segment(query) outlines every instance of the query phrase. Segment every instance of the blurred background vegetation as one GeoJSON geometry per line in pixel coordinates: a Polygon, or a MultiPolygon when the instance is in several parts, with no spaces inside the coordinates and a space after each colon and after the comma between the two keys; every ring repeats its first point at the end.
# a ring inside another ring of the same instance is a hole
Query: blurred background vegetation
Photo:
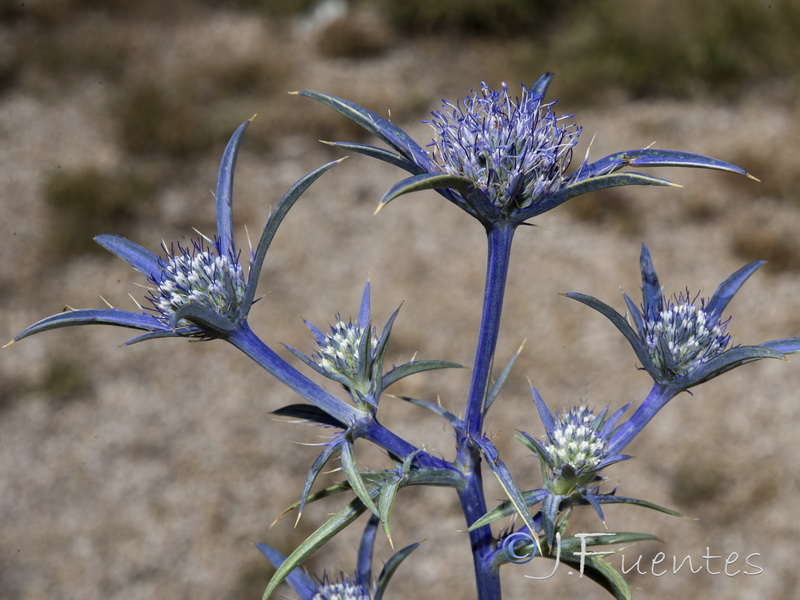
{"type": "MultiPolygon", "coordinates": [[[[97,233],[112,232],[141,241],[149,220],[159,219],[160,229],[211,231],[214,222],[207,202],[201,212],[192,198],[205,198],[224,142],[242,120],[257,112],[257,125],[246,134],[247,155],[270,167],[268,184],[260,179],[257,199],[237,198],[237,225],[259,222],[246,214],[256,202],[273,202],[302,172],[303,150],[318,139],[366,140],[362,131],[325,107],[287,98],[287,90],[318,85],[320,72],[338,70],[339,80],[324,89],[380,112],[389,108],[395,122],[418,124],[443,96],[454,101],[487,78],[489,85],[530,83],[545,70],[556,71],[555,90],[568,111],[601,107],[608,114],[663,101],[703,103],[722,108],[763,98],[763,109],[800,114],[799,1],[793,0],[449,0],[4,0],[0,5],[0,102],[16,97],[40,107],[91,97],[100,129],[112,139],[94,154],[83,149],[80,160],[31,157],[10,169],[37,169],[30,198],[6,193],[0,200],[10,216],[23,204],[31,223],[7,224],[3,232],[26,252],[8,252],[0,269],[1,303],[10,336],[31,319],[53,312],[53,289],[58,290],[57,303],[101,291],[81,289],[80,277],[97,261],[119,262],[91,241],[97,233]],[[422,49],[411,69],[399,58],[411,46],[422,49]],[[244,21],[259,23],[262,28],[239,28],[244,21]],[[293,166],[283,179],[280,164],[293,166]]],[[[765,177],[763,185],[736,195],[739,178],[711,179],[717,194],[710,198],[702,187],[681,206],[681,220],[729,228],[716,254],[732,253],[738,261],[766,258],[773,272],[800,272],[800,243],[793,219],[775,221],[769,213],[773,202],[800,212],[800,132],[783,132],[784,148],[765,135],[720,156],[765,177]]],[[[60,408],[90,411],[98,380],[96,355],[76,341],[67,357],[58,343],[36,355],[21,369],[4,368],[0,408],[10,412],[31,397],[46,396],[53,414],[43,419],[42,436],[49,441],[60,408]]],[[[626,191],[608,190],[599,198],[573,200],[563,209],[582,223],[639,239],[648,203],[633,202],[626,191]]],[[[675,499],[686,502],[710,496],[708,463],[716,465],[716,453],[698,466],[698,458],[688,450],[675,499]]],[[[258,597],[266,576],[262,559],[256,556],[242,568],[240,586],[225,597],[258,597]]],[[[0,590],[25,577],[16,560],[0,556],[0,590]]],[[[326,214],[326,227],[351,234],[347,217],[326,214]]],[[[258,476],[265,466],[262,453],[244,459],[258,476]]],[[[15,139],[0,127],[0,139],[14,161],[15,139]]],[[[353,202],[365,200],[367,186],[353,190],[353,202]]],[[[301,541],[304,522],[285,546],[301,541]]],[[[42,497],[56,496],[47,480],[42,497]]],[[[211,478],[229,467],[213,465],[211,478]]],[[[52,472],[69,469],[56,459],[52,472]]],[[[227,500],[221,502],[220,514],[229,515],[227,500]]],[[[749,518],[747,504],[737,518],[749,518]]],[[[252,521],[266,518],[254,509],[252,521]]],[[[201,536],[188,528],[191,541],[201,536]]]]}
{"type": "MultiPolygon", "coordinates": [[[[572,105],[612,103],[621,99],[709,97],[729,103],[755,88],[767,89],[772,101],[794,102],[800,85],[796,38],[800,22],[800,4],[794,0],[729,0],[711,3],[659,0],[649,2],[574,0],[403,0],[327,0],[323,2],[271,0],[139,0],[34,0],[3,3],[0,9],[0,94],[14,89],[44,95],[99,79],[109,94],[106,104],[124,159],[100,172],[97,168],[50,172],[42,191],[48,204],[74,207],[73,219],[54,221],[53,241],[65,254],[95,250],[92,244],[58,245],[58,239],[90,239],[99,219],[131,224],[163,186],[181,176],[181,165],[199,155],[211,153],[253,103],[270,126],[256,129],[249,139],[249,149],[267,152],[281,135],[308,131],[321,138],[362,134],[332,113],[311,108],[301,116],[268,107],[283,98],[298,60],[277,42],[268,56],[245,52],[234,56],[209,48],[202,55],[179,57],[155,54],[141,34],[151,23],[168,35],[170,25],[215,14],[218,10],[235,11],[287,27],[301,18],[321,24],[308,40],[309,51],[325,59],[370,60],[403,45],[435,40],[454,54],[464,45],[497,45],[476,68],[476,73],[502,72],[527,83],[544,69],[557,69],[559,96],[569,98],[572,105]],[[99,181],[106,192],[98,198],[99,181]]],[[[437,99],[412,92],[405,98],[391,98],[394,119],[414,114],[437,99]]],[[[776,180],[781,192],[796,187],[800,180],[795,169],[776,180]]],[[[441,60],[459,60],[450,54],[441,60]]]]}
{"type": "MultiPolygon", "coordinates": [[[[374,32],[352,18],[354,13],[373,12],[383,28],[406,39],[443,35],[458,47],[473,38],[512,40],[522,54],[534,55],[546,61],[558,60],[560,75],[585,92],[613,88],[638,96],[695,94],[701,91],[734,99],[741,89],[777,79],[798,85],[795,38],[800,19],[800,5],[792,0],[728,0],[713,3],[661,0],[647,2],[579,0],[406,0],[400,3],[389,0],[292,0],[176,0],[169,2],[142,0],[132,3],[121,0],[36,0],[5,3],[0,8],[0,21],[7,34],[0,72],[0,86],[13,86],[27,70],[64,82],[89,72],[100,73],[114,81],[126,80],[135,42],[125,35],[125,25],[132,21],[165,23],[217,9],[235,10],[269,20],[293,18],[325,4],[333,17],[315,43],[328,56],[363,57],[383,51],[391,44],[384,31],[374,32]]],[[[217,82],[222,95],[261,92],[272,74],[262,71],[275,65],[257,61],[238,64],[204,83],[208,90],[217,82]]]]}

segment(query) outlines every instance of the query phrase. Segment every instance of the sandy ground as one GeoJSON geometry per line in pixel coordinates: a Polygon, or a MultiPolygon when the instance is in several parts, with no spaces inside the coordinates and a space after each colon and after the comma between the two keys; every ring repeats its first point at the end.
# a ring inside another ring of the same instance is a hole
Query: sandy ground
{"type": "MultiPolygon", "coordinates": [[[[310,507],[296,530],[288,519],[269,529],[274,516],[298,497],[304,471],[316,455],[317,429],[277,422],[269,412],[296,399],[222,342],[157,341],[120,348],[129,335],[119,329],[83,328],[40,335],[2,350],[0,445],[0,596],[10,599],[258,598],[272,571],[252,545],[264,541],[287,552],[341,505],[339,499],[310,507]],[[49,365],[60,359],[86,379],[76,392],[65,399],[42,385],[49,365]]],[[[764,95],[753,93],[727,104],[710,101],[622,101],[595,106],[584,99],[576,118],[585,129],[580,156],[596,132],[592,155],[649,145],[700,152],[739,162],[765,183],[705,171],[668,172],[684,189],[627,189],[551,212],[517,234],[498,361],[505,361],[525,339],[525,350],[486,427],[524,488],[538,487],[538,466],[512,436],[520,428],[541,435],[528,389],[528,378],[554,408],[585,400],[595,407],[641,401],[649,386],[622,337],[602,317],[558,294],[570,291],[588,292],[623,310],[620,287],[637,297],[639,244],[648,243],[666,291],[701,290],[707,294],[747,260],[734,252],[737,241],[788,236],[800,226],[797,192],[787,198],[769,183],[773,170],[784,179],[800,149],[796,101],[784,99],[765,108],[764,95]]],[[[630,448],[636,458],[608,472],[619,492],[671,506],[697,519],[676,519],[633,508],[608,510],[607,530],[645,530],[659,535],[663,544],[643,544],[624,550],[628,567],[640,554],[642,575],[628,575],[639,598],[782,598],[796,589],[800,529],[791,513],[797,500],[800,460],[795,444],[800,427],[800,369],[796,361],[750,364],[673,401],[630,448]],[[671,572],[672,558],[690,555],[701,573],[671,572]],[[664,551],[668,573],[656,577],[649,561],[664,551]]],[[[484,243],[481,228],[433,193],[406,197],[373,217],[375,202],[402,173],[354,156],[316,183],[289,216],[270,251],[262,278],[263,299],[252,311],[252,326],[268,343],[314,350],[302,318],[323,326],[338,314],[355,316],[363,282],[372,281],[373,313],[380,323],[402,302],[388,356],[397,363],[415,355],[470,364],[482,290],[484,243]]],[[[125,159],[117,149],[102,87],[90,80],[67,89],[7,90],[0,99],[0,179],[2,183],[0,336],[9,339],[25,326],[64,307],[100,306],[99,293],[117,307],[135,308],[127,294],[142,297],[137,274],[110,256],[84,255],[65,261],[41,255],[50,214],[40,195],[44,174],[53,168],[117,164],[125,159]]],[[[401,122],[421,142],[430,137],[421,121],[443,95],[454,99],[481,83],[482,47],[467,49],[440,74],[430,67],[447,46],[431,44],[393,46],[380,58],[361,62],[310,55],[291,73],[287,87],[327,90],[384,112],[404,93],[422,98],[419,113],[401,122]]],[[[455,495],[448,490],[413,490],[402,492],[393,521],[397,545],[427,540],[400,570],[386,597],[471,598],[471,563],[455,495]]],[[[235,217],[240,246],[262,226],[270,205],[303,173],[337,156],[306,132],[282,137],[268,153],[241,149],[235,192],[235,217]]],[[[216,150],[187,164],[188,176],[160,191],[151,218],[134,225],[133,239],[155,250],[161,239],[187,239],[195,226],[207,233],[213,228],[213,187],[218,157],[216,150]]],[[[766,268],[756,274],[730,306],[735,342],[754,343],[800,333],[798,270],[766,268]]],[[[523,577],[548,573],[552,564],[505,568],[503,585],[509,599],[551,594],[607,598],[599,587],[563,569],[545,583],[523,577]]],[[[452,457],[451,436],[435,417],[386,397],[381,419],[414,443],[452,457]]],[[[469,381],[469,370],[412,377],[392,392],[435,399],[459,413],[469,381]]],[[[181,63],[180,40],[215,39],[211,32],[222,26],[237,32],[238,44],[259,43],[271,30],[228,13],[216,21],[181,24],[171,44],[175,62],[181,63]]],[[[352,571],[360,524],[313,557],[308,566],[314,573],[352,571]]],[[[268,137],[269,115],[255,121],[247,135],[268,137]]],[[[288,52],[302,51],[300,33],[282,37],[288,52]]],[[[285,106],[302,114],[311,101],[286,97],[285,106]]],[[[599,531],[604,526],[588,513],[576,526],[599,531]]],[[[364,464],[385,464],[363,444],[364,464]]],[[[378,540],[379,560],[392,554],[385,540],[378,540]]],[[[266,108],[247,106],[241,120],[266,108]]],[[[502,494],[489,482],[490,499],[502,494]]]]}

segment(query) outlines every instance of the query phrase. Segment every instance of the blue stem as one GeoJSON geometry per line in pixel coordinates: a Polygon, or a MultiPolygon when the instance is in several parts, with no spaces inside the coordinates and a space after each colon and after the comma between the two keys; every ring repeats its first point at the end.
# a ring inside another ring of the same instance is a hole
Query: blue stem
{"type": "Polygon", "coordinates": [[[488,256],[482,315],[465,417],[465,427],[467,435],[474,437],[481,436],[484,413],[483,406],[490,379],[493,359],[499,332],[503,300],[509,265],[512,240],[515,228],[514,224],[503,223],[491,226],[487,231],[488,243],[488,256]]]}
{"type": "MultiPolygon", "coordinates": [[[[305,399],[346,425],[351,426],[358,421],[368,419],[365,414],[331,394],[299,372],[271,349],[243,322],[226,337],[227,341],[234,345],[284,384],[305,399]]],[[[435,459],[388,430],[373,419],[369,420],[364,436],[394,455],[402,459],[413,453],[417,453],[416,459],[420,465],[446,467],[446,462],[435,459]]]]}
{"type": "Polygon", "coordinates": [[[447,461],[433,456],[424,451],[420,450],[397,435],[372,418],[369,422],[368,427],[361,437],[369,440],[391,453],[401,460],[414,453],[414,464],[424,468],[435,468],[452,470],[453,466],[447,461]]]}
{"type": "MultiPolygon", "coordinates": [[[[491,567],[494,548],[494,539],[489,525],[485,526],[469,532],[477,589],[477,600],[501,600],[501,588],[499,571],[491,567]]],[[[466,484],[458,490],[461,505],[467,523],[471,524],[484,515],[487,511],[480,467],[480,459],[476,449],[467,438],[462,437],[459,444],[458,452],[465,478],[466,484]],[[470,471],[462,462],[466,460],[473,467],[470,471]]]]}
{"type": "Polygon", "coordinates": [[[232,332],[227,336],[227,341],[234,345],[288,387],[310,402],[346,425],[350,425],[357,421],[361,415],[357,410],[331,394],[303,375],[278,355],[261,340],[249,327],[247,323],[243,322],[232,332]]]}
{"type": "Polygon", "coordinates": [[[635,436],[642,430],[661,408],[679,392],[674,387],[656,382],[647,397],[641,404],[631,417],[614,432],[606,451],[608,455],[617,454],[632,441],[635,436]]]}
{"type": "MultiPolygon", "coordinates": [[[[456,464],[465,476],[465,485],[459,489],[459,497],[467,524],[470,525],[487,512],[481,472],[479,451],[472,439],[482,436],[484,413],[484,403],[491,375],[494,354],[498,337],[512,242],[515,225],[504,223],[487,227],[488,256],[482,315],[464,423],[464,430],[458,433],[456,464]]],[[[501,596],[499,572],[491,567],[491,559],[494,548],[494,540],[491,529],[488,525],[469,532],[479,600],[499,600],[501,596]]]]}

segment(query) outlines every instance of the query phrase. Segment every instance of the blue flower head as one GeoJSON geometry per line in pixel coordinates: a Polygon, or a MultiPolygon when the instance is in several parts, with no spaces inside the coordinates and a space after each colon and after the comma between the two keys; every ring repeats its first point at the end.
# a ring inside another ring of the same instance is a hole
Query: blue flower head
{"type": "Polygon", "coordinates": [[[598,473],[609,465],[630,458],[626,455],[609,453],[608,446],[614,427],[628,406],[626,406],[609,416],[607,407],[597,415],[585,405],[579,405],[567,410],[563,410],[556,415],[552,414],[537,391],[533,389],[534,399],[541,419],[546,431],[546,439],[540,442],[523,432],[521,440],[537,454],[542,462],[543,471],[546,475],[546,487],[559,495],[582,495],[586,493],[586,486],[601,479],[598,473]]]}
{"type": "Polygon", "coordinates": [[[560,476],[569,473],[570,479],[574,479],[576,475],[593,471],[604,458],[606,441],[598,431],[602,422],[585,404],[560,413],[555,422],[554,430],[548,434],[549,442],[544,448],[555,464],[560,465],[556,469],[560,476]]]}
{"type": "Polygon", "coordinates": [[[372,600],[368,590],[360,583],[354,579],[343,576],[338,580],[332,580],[325,574],[319,584],[312,599],[313,600],[372,600]]]}
{"type": "Polygon", "coordinates": [[[662,310],[648,318],[644,323],[643,339],[654,366],[661,373],[682,376],[691,373],[724,351],[730,343],[730,335],[725,332],[729,319],[723,321],[719,315],[708,310],[705,299],[701,299],[698,307],[696,298],[692,300],[687,291],[669,300],[664,299],[662,310]]]}
{"type": "Polygon", "coordinates": [[[346,389],[358,406],[369,412],[377,405],[381,389],[383,363],[392,326],[399,311],[394,311],[379,338],[371,320],[370,297],[370,284],[366,283],[363,293],[357,321],[348,320],[346,323],[337,313],[335,325],[330,326],[330,333],[324,333],[310,322],[305,322],[314,335],[317,345],[317,352],[308,357],[291,347],[286,347],[309,366],[324,376],[338,382],[346,389]]]}
{"type": "Polygon", "coordinates": [[[374,356],[374,351],[378,342],[375,329],[366,327],[356,323],[339,320],[331,328],[330,333],[324,335],[318,340],[319,348],[318,353],[314,355],[320,367],[331,373],[338,374],[352,380],[356,379],[360,364],[374,356]],[[366,351],[362,352],[361,347],[366,347],[366,351]]]}
{"type": "Polygon", "coordinates": [[[556,117],[551,110],[552,103],[543,104],[543,96],[534,88],[522,87],[522,97],[516,100],[509,97],[507,85],[502,84],[502,92],[492,90],[484,83],[480,92],[466,98],[457,106],[443,100],[443,110],[432,114],[434,118],[428,121],[437,136],[428,147],[431,159],[441,172],[468,179],[498,208],[514,207],[525,208],[547,195],[558,191],[565,183],[565,176],[572,158],[572,150],[582,130],[573,124],[563,125],[559,122],[568,117],[556,117]]]}
{"type": "Polygon", "coordinates": [[[317,338],[318,350],[313,356],[319,366],[331,375],[338,375],[346,379],[362,394],[368,392],[367,387],[373,374],[371,368],[363,368],[372,366],[378,341],[375,328],[339,319],[336,324],[330,327],[330,333],[322,334],[317,338]],[[359,374],[367,370],[367,378],[362,380],[359,374]]]}
{"type": "MultiPolygon", "coordinates": [[[[679,513],[644,500],[616,495],[616,489],[608,493],[600,491],[605,478],[601,472],[611,465],[631,458],[620,452],[641,428],[635,416],[620,425],[620,419],[630,405],[625,405],[610,415],[607,407],[597,414],[584,404],[553,414],[535,388],[531,388],[538,413],[545,430],[544,439],[537,439],[524,431],[515,436],[539,459],[543,482],[542,488],[516,493],[517,497],[504,501],[472,524],[473,529],[515,514],[521,514],[526,522],[519,532],[536,536],[540,531],[544,533],[545,549],[552,549],[556,533],[564,533],[574,506],[590,505],[603,522],[602,504],[633,504],[677,516],[679,513]],[[529,509],[541,504],[540,510],[531,518],[526,518],[529,509]]],[[[510,476],[504,473],[497,477],[506,488],[510,487],[510,476]]],[[[498,544],[498,553],[506,552],[508,543],[498,544]]],[[[521,539],[504,535],[503,540],[521,539]]]]}
{"type": "Polygon", "coordinates": [[[351,320],[345,322],[337,315],[337,323],[330,327],[330,333],[323,333],[311,323],[305,322],[314,334],[319,350],[311,357],[324,375],[342,383],[358,399],[364,399],[370,394],[373,383],[382,366],[382,360],[390,330],[378,339],[376,328],[372,325],[370,317],[370,286],[367,282],[363,293],[358,319],[355,323],[351,320]]]}
{"type": "Polygon", "coordinates": [[[566,295],[591,307],[607,317],[627,338],[643,367],[652,377],[656,383],[677,393],[702,383],[745,363],[766,358],[781,358],[800,350],[798,338],[779,339],[754,346],[732,346],[727,327],[730,319],[722,315],[729,302],[744,283],[764,262],[758,261],[746,265],[732,275],[720,285],[709,300],[692,295],[687,291],[668,299],[663,293],[647,247],[643,245],[640,262],[642,281],[643,303],[638,307],[627,294],[623,294],[629,315],[628,320],[612,308],[596,299],[582,294],[570,293],[566,295]]]}
{"type": "Polygon", "coordinates": [[[516,437],[539,458],[544,484],[543,488],[527,493],[526,503],[530,506],[542,502],[541,521],[548,543],[552,542],[560,514],[569,507],[582,504],[591,504],[602,519],[603,515],[600,504],[614,497],[599,493],[599,485],[603,480],[600,472],[610,465],[631,458],[611,450],[610,445],[616,425],[628,406],[624,406],[609,416],[607,408],[596,414],[585,405],[579,405],[553,415],[536,389],[532,388],[535,403],[546,433],[545,438],[540,441],[524,432],[516,437]]]}
{"type": "Polygon", "coordinates": [[[246,292],[246,280],[237,256],[224,254],[217,240],[208,247],[204,239],[192,240],[191,249],[178,244],[169,247],[161,245],[166,258],[159,259],[160,272],[157,280],[153,273],[147,277],[156,288],[149,291],[148,299],[151,303],[153,315],[167,327],[175,326],[177,331],[185,335],[204,337],[205,333],[203,329],[185,319],[175,320],[175,314],[186,305],[202,306],[212,312],[230,320],[235,319],[242,305],[246,292]]]}
{"type": "Polygon", "coordinates": [[[426,150],[392,122],[347,100],[315,91],[297,92],[324,103],[353,121],[384,142],[392,150],[356,143],[332,142],[336,147],[370,156],[402,168],[412,175],[393,186],[382,199],[379,208],[406,193],[433,189],[488,227],[500,224],[516,225],[552,209],[573,197],[604,188],[627,185],[673,185],[667,180],[636,172],[621,172],[628,167],[681,166],[713,169],[748,175],[745,171],[721,160],[686,152],[645,148],[614,153],[589,164],[585,159],[574,171],[568,172],[581,128],[554,114],[551,103],[543,100],[554,75],[546,72],[530,88],[523,85],[520,98],[511,98],[505,83],[499,92],[483,84],[480,92],[474,92],[456,104],[443,101],[443,110],[432,113],[433,118],[427,121],[435,131],[435,138],[426,150]]]}
{"type": "Polygon", "coordinates": [[[289,345],[289,350],[307,365],[322,375],[341,384],[350,395],[358,408],[365,412],[371,412],[377,407],[381,395],[386,388],[403,378],[416,373],[437,369],[461,366],[447,361],[423,360],[414,360],[383,373],[385,357],[392,328],[399,311],[394,311],[378,336],[378,330],[372,325],[370,303],[370,286],[369,281],[364,288],[357,320],[345,322],[340,316],[336,315],[336,323],[329,328],[329,333],[325,333],[306,320],[306,324],[314,335],[318,349],[310,358],[289,345]]]}

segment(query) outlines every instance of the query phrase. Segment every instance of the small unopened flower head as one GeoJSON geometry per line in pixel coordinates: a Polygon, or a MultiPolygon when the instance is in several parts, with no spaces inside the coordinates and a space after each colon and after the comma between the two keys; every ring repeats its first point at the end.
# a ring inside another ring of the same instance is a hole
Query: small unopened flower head
{"type": "Polygon", "coordinates": [[[494,205],[503,208],[527,207],[544,195],[556,191],[562,187],[581,129],[573,124],[561,125],[560,121],[566,117],[556,117],[551,110],[552,103],[542,104],[543,98],[523,86],[522,99],[511,99],[506,84],[502,84],[502,92],[492,90],[484,83],[480,92],[467,97],[457,105],[444,102],[442,111],[436,111],[428,122],[437,134],[434,140],[428,147],[431,159],[445,173],[468,178],[487,194],[494,205]]]}
{"type": "Polygon", "coordinates": [[[561,412],[555,422],[555,429],[549,434],[550,442],[545,448],[550,455],[561,465],[569,465],[576,473],[590,470],[602,461],[607,441],[597,431],[601,423],[587,406],[577,406],[568,411],[561,412]]]}
{"type": "Polygon", "coordinates": [[[644,324],[645,332],[644,341],[654,363],[662,372],[680,376],[687,374],[724,351],[730,342],[730,337],[726,332],[727,321],[720,321],[717,317],[705,310],[706,301],[701,301],[699,308],[689,297],[688,292],[676,297],[674,301],[667,302],[662,310],[653,318],[646,320],[644,324]]]}
{"type": "Polygon", "coordinates": [[[331,582],[326,577],[318,588],[312,600],[371,600],[371,596],[364,586],[348,578],[343,578],[343,581],[331,582]]]}
{"type": "MultiPolygon", "coordinates": [[[[168,325],[172,325],[172,315],[183,305],[191,303],[205,307],[225,317],[233,317],[243,300],[246,283],[242,268],[237,259],[207,248],[203,240],[193,240],[191,249],[178,244],[169,247],[162,245],[166,258],[160,260],[162,270],[158,281],[150,279],[158,287],[151,292],[149,299],[153,305],[157,318],[168,325]]],[[[186,328],[189,336],[200,331],[194,332],[195,326],[183,319],[178,325],[186,328]]]]}
{"type": "Polygon", "coordinates": [[[314,356],[318,364],[325,370],[331,373],[337,374],[352,380],[356,379],[359,375],[360,367],[364,360],[369,360],[378,344],[378,340],[373,329],[369,327],[363,327],[355,323],[340,320],[331,327],[331,332],[324,335],[324,339],[319,340],[319,352],[314,356]],[[363,350],[365,336],[369,336],[366,346],[366,354],[363,350]]]}

